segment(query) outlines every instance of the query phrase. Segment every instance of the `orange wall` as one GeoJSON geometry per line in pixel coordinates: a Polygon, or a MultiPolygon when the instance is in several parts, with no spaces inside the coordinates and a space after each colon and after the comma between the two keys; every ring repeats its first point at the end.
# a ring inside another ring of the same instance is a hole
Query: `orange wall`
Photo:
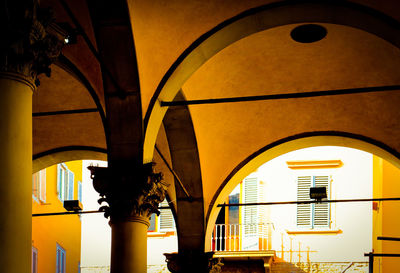
{"type": "MultiPolygon", "coordinates": [[[[81,236],[81,222],[78,215],[68,215],[64,216],[52,216],[32,217],[32,244],[38,251],[38,273],[54,273],[56,269],[56,242],[66,250],[66,273],[74,273],[78,272],[78,267],[80,260],[81,236]]],[[[32,213],[65,212],[62,202],[58,199],[57,192],[57,166],[54,165],[46,169],[46,203],[42,204],[32,201],[32,213]]],[[[78,199],[78,190],[77,181],[82,181],[82,161],[73,161],[66,163],[69,170],[74,173],[74,199],[78,199]]]]}
{"type": "MultiPolygon", "coordinates": [[[[385,202],[380,202],[378,211],[374,211],[373,216],[373,223],[374,229],[373,233],[374,249],[374,253],[400,253],[400,242],[382,241],[377,241],[376,236],[400,237],[400,217],[398,216],[400,211],[400,201],[387,201],[385,202]]],[[[381,197],[385,198],[396,197],[400,197],[400,169],[399,169],[388,162],[380,158],[374,157],[374,197],[377,198],[381,197]]],[[[388,258],[375,258],[374,263],[374,272],[384,273],[397,272],[400,264],[400,258],[388,258]]]]}

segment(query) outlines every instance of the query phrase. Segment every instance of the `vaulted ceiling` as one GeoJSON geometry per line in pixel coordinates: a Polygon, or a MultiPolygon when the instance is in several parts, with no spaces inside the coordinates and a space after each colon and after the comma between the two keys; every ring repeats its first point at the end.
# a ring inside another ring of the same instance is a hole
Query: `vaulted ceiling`
{"type": "MultiPolygon", "coordinates": [[[[216,203],[224,198],[223,187],[230,183],[237,184],[242,176],[234,176],[253,158],[291,140],[315,136],[331,136],[360,141],[358,148],[388,155],[395,164],[400,152],[400,111],[400,93],[395,86],[374,91],[340,95],[320,92],[317,96],[197,105],[163,106],[162,102],[256,96],[349,89],[400,85],[400,22],[400,4],[396,1],[236,1],[186,1],[182,0],[164,1],[104,1],[101,13],[110,12],[106,20],[93,22],[97,15],[94,2],[75,0],[64,1],[42,0],[40,6],[53,8],[57,23],[66,22],[79,30],[77,43],[65,46],[62,57],[52,67],[52,77],[40,77],[41,84],[33,96],[33,139],[34,171],[68,159],[106,159],[109,141],[108,126],[123,126],[118,119],[107,121],[109,94],[105,95],[104,88],[110,80],[105,70],[111,70],[120,86],[130,81],[139,83],[142,116],[136,118],[144,126],[136,132],[143,137],[144,161],[154,160],[170,185],[169,194],[178,216],[187,217],[190,209],[207,225],[207,219],[215,219],[216,203]],[[309,23],[318,24],[327,30],[326,38],[310,43],[301,43],[291,39],[291,31],[298,26],[309,23]],[[134,45],[128,54],[119,47],[125,36],[127,19],[130,23],[134,45]],[[113,36],[120,30],[120,43],[107,36],[107,24],[112,27],[113,36]],[[165,162],[174,169],[176,177],[172,175],[165,162]],[[103,53],[114,46],[113,55],[103,53]],[[91,51],[88,40],[98,52],[91,51]],[[133,70],[131,60],[137,61],[133,70]],[[104,60],[109,66],[101,65],[104,60]]],[[[295,145],[278,151],[274,150],[274,155],[301,147],[295,145]]],[[[301,146],[311,146],[324,143],[316,140],[301,146]]],[[[351,146],[351,141],[334,142],[338,145],[351,146]]]]}

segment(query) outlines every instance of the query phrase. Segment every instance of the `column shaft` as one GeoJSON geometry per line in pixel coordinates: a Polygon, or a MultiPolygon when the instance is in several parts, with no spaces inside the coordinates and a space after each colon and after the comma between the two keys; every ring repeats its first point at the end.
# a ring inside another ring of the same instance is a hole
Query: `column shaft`
{"type": "Polygon", "coordinates": [[[32,90],[33,86],[21,76],[11,73],[0,73],[0,192],[0,217],[1,221],[0,228],[0,264],[3,272],[12,273],[30,272],[31,262],[31,240],[32,186],[32,90]]]}
{"type": "Polygon", "coordinates": [[[132,216],[126,221],[117,221],[115,222],[111,221],[112,235],[111,262],[111,273],[147,273],[147,231],[149,224],[148,218],[140,216],[132,216]]]}

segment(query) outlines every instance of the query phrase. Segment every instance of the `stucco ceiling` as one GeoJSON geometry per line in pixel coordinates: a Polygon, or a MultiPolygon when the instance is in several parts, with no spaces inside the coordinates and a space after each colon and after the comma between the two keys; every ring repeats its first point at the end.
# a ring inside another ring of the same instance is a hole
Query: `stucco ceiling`
{"type": "MultiPolygon", "coordinates": [[[[187,100],[275,94],[363,87],[400,84],[400,76],[395,69],[400,63],[400,50],[389,43],[375,36],[353,28],[330,24],[322,24],[328,31],[328,35],[320,41],[309,44],[304,44],[293,41],[290,37],[290,31],[297,25],[289,25],[275,28],[254,34],[227,47],[205,63],[182,87],[187,100]]],[[[394,138],[400,131],[393,127],[393,123],[400,117],[397,108],[400,98],[397,93],[388,92],[376,94],[364,94],[270,101],[246,102],[189,106],[198,143],[201,164],[206,208],[218,187],[239,164],[249,156],[269,144],[284,138],[306,132],[330,130],[364,135],[380,140],[391,134],[394,138]],[[379,113],[386,111],[384,117],[379,113]]]]}

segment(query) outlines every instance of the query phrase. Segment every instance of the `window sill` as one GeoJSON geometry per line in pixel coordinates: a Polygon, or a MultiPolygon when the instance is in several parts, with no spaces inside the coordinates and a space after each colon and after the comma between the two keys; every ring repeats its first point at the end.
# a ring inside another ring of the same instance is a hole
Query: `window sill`
{"type": "Polygon", "coordinates": [[[152,231],[148,231],[147,233],[147,237],[166,237],[173,236],[175,235],[175,231],[159,232],[152,231]]]}
{"type": "Polygon", "coordinates": [[[297,235],[312,234],[331,235],[335,235],[343,233],[341,229],[304,229],[299,229],[297,230],[286,230],[287,234],[292,235],[297,235]]]}

